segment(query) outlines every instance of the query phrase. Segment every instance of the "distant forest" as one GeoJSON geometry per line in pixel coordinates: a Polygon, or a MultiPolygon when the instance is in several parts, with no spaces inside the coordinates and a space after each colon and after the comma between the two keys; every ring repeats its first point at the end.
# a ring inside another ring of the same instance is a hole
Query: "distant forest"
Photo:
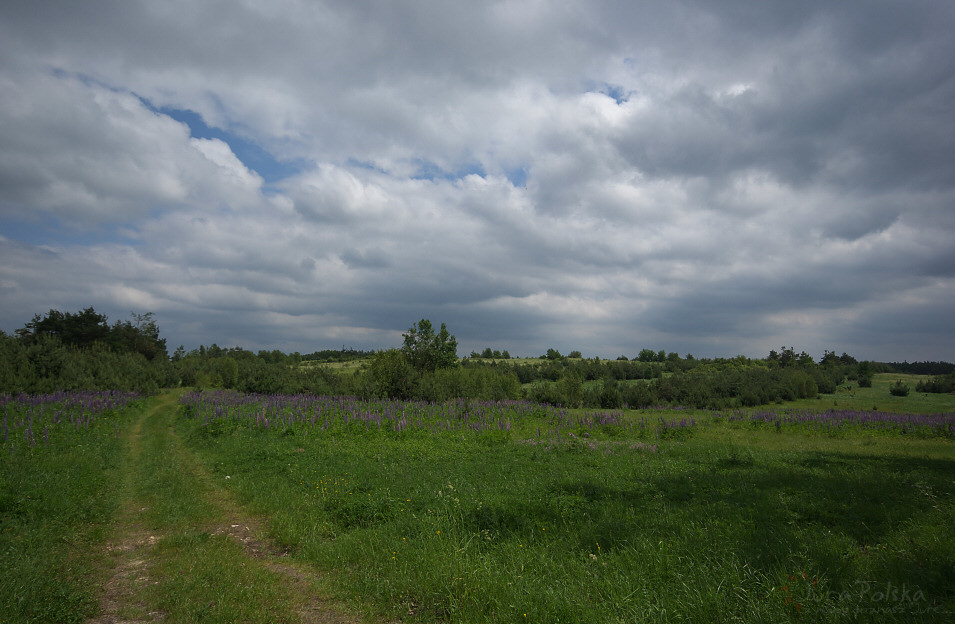
{"type": "Polygon", "coordinates": [[[119,390],[152,393],[164,388],[183,386],[273,394],[301,393],[445,401],[452,399],[483,400],[523,399],[566,407],[635,408],[666,405],[718,409],[755,406],[835,392],[840,385],[868,386],[875,373],[892,372],[932,376],[916,385],[919,392],[955,392],[955,364],[944,362],[871,362],[828,351],[816,362],[809,354],[787,347],[772,351],[764,358],[698,358],[644,348],[632,358],[620,356],[615,360],[587,359],[576,350],[565,356],[553,348],[533,361],[513,360],[507,351],[486,350],[458,359],[456,339],[443,324],[437,329],[425,318],[408,328],[402,347],[376,351],[330,348],[305,355],[274,350],[253,352],[239,347],[202,346],[188,352],[181,346],[170,355],[153,313],[133,314],[130,319],[111,324],[91,307],[74,313],[51,310],[44,316],[38,315],[11,335],[0,331],[0,393],[48,393],[61,390],[119,390]],[[358,368],[340,368],[339,362],[360,361],[358,368]]]}

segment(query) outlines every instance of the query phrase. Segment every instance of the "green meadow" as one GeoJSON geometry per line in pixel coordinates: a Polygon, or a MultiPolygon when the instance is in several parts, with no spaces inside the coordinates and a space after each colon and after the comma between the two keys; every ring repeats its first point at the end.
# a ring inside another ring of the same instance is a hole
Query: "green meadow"
{"type": "Polygon", "coordinates": [[[846,386],[820,398],[748,410],[564,410],[518,402],[499,404],[459,401],[442,406],[411,402],[248,396],[232,392],[169,392],[112,409],[80,426],[51,410],[25,418],[9,398],[0,465],[0,622],[158,621],[185,622],[405,621],[410,622],[949,622],[955,613],[955,400],[952,394],[891,396],[888,389],[900,378],[913,387],[918,378],[879,373],[870,388],[846,386]]]}
{"type": "MultiPolygon", "coordinates": [[[[219,423],[183,413],[178,424],[189,445],[250,510],[268,518],[272,536],[297,559],[329,574],[338,599],[387,618],[411,621],[511,622],[774,621],[949,621],[955,609],[955,543],[949,531],[955,523],[955,466],[951,430],[876,428],[855,424],[827,428],[783,421],[779,426],[704,412],[645,410],[620,413],[620,423],[558,428],[546,414],[529,414],[509,427],[400,429],[386,425],[276,420],[269,428],[234,415],[219,423]],[[676,423],[691,418],[694,425],[662,427],[656,421],[676,423]]],[[[952,411],[952,395],[928,398],[913,394],[891,404],[887,388],[896,376],[878,377],[872,388],[846,390],[846,396],[776,407],[825,411],[835,400],[860,405],[952,411]]]]}

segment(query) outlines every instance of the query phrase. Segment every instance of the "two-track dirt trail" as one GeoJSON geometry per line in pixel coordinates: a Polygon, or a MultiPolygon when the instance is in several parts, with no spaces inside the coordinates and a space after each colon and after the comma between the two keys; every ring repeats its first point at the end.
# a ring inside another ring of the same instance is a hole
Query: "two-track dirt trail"
{"type": "Polygon", "coordinates": [[[107,548],[108,569],[103,571],[105,582],[100,615],[88,622],[95,624],[154,622],[311,622],[330,623],[363,621],[323,598],[321,576],[313,570],[290,560],[264,537],[264,520],[244,512],[221,485],[216,483],[194,455],[185,446],[174,430],[178,394],[164,393],[139,415],[126,434],[128,452],[124,464],[123,505],[107,548]]]}

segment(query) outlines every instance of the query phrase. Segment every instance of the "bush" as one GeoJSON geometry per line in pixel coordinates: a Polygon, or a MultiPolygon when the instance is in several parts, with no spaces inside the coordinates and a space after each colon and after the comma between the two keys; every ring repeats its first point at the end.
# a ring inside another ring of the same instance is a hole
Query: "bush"
{"type": "Polygon", "coordinates": [[[387,398],[407,399],[414,396],[417,379],[416,371],[403,352],[396,349],[390,349],[385,351],[380,351],[374,356],[369,373],[373,384],[375,396],[387,398]]]}
{"type": "Polygon", "coordinates": [[[542,382],[537,383],[528,390],[526,392],[528,400],[538,403],[552,405],[562,405],[564,398],[556,383],[542,382]]]}
{"type": "Polygon", "coordinates": [[[897,381],[894,385],[890,387],[890,393],[894,396],[904,397],[908,395],[909,389],[908,385],[903,384],[901,380],[897,380],[897,381]]]}
{"type": "Polygon", "coordinates": [[[937,376],[930,380],[926,381],[920,381],[916,386],[916,392],[939,393],[946,393],[955,392],[955,373],[945,376],[937,376]]]}

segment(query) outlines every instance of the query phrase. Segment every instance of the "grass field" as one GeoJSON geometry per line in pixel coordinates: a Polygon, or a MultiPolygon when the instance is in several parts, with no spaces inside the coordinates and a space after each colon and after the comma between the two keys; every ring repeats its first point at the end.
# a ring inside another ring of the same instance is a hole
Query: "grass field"
{"type": "Polygon", "coordinates": [[[344,606],[329,602],[321,580],[312,570],[288,560],[264,535],[260,520],[238,507],[225,487],[212,477],[174,432],[178,393],[166,393],[124,408],[87,413],[91,418],[52,418],[64,412],[62,397],[46,397],[41,408],[31,402],[7,401],[7,426],[10,430],[0,467],[0,622],[116,624],[130,622],[234,623],[239,622],[294,622],[355,623],[344,606]],[[46,428],[44,437],[34,440],[24,435],[31,425],[46,428]]]}
{"type": "Polygon", "coordinates": [[[678,621],[949,622],[955,610],[955,396],[915,394],[915,377],[878,374],[872,388],[842,388],[837,394],[766,409],[722,414],[685,410],[646,410],[615,413],[461,402],[445,406],[276,397],[255,399],[226,394],[185,395],[165,394],[84,420],[58,407],[28,419],[5,403],[0,479],[0,622],[298,622],[408,621],[413,622],[673,622],[678,621]],[[891,397],[887,388],[900,378],[914,389],[907,397],[891,397]]]}
{"type": "Polygon", "coordinates": [[[300,365],[303,369],[316,368],[327,368],[339,372],[352,372],[370,364],[371,358],[358,359],[341,362],[323,362],[303,361],[300,365]]]}
{"type": "Polygon", "coordinates": [[[952,394],[919,393],[915,391],[916,385],[920,380],[931,379],[927,376],[887,373],[874,375],[872,388],[860,388],[854,383],[841,385],[834,394],[822,395],[815,399],[808,399],[784,404],[793,407],[803,407],[812,409],[833,408],[915,413],[949,412],[955,410],[955,401],[952,394]],[[890,392],[889,388],[900,380],[910,388],[910,394],[905,397],[895,397],[890,392]]]}
{"type": "MultiPolygon", "coordinates": [[[[705,414],[651,410],[620,415],[620,423],[555,427],[553,414],[529,413],[504,430],[493,418],[480,427],[422,425],[403,429],[379,418],[324,421],[304,413],[298,421],[289,407],[260,407],[250,416],[237,411],[218,424],[199,415],[179,421],[193,448],[254,512],[268,516],[274,537],[299,559],[332,574],[339,598],[388,617],[427,622],[564,621],[782,621],[801,618],[816,622],[895,621],[949,621],[955,611],[955,542],[949,532],[955,521],[954,438],[938,430],[884,429],[855,424],[824,428],[782,420],[781,426],[705,414]],[[653,422],[691,418],[695,425],[658,427],[653,422]],[[626,426],[627,421],[651,421],[651,427],[626,426]]],[[[826,409],[842,399],[849,410],[877,399],[890,409],[887,378],[870,388],[787,407],[826,409]]],[[[914,411],[926,411],[953,400],[908,396],[914,411]]]]}
{"type": "Polygon", "coordinates": [[[97,611],[99,571],[103,558],[100,547],[108,535],[110,523],[119,507],[124,457],[123,433],[130,414],[143,406],[139,403],[126,404],[131,397],[97,393],[16,401],[11,397],[1,397],[3,447],[0,456],[0,622],[80,622],[97,611]]]}

